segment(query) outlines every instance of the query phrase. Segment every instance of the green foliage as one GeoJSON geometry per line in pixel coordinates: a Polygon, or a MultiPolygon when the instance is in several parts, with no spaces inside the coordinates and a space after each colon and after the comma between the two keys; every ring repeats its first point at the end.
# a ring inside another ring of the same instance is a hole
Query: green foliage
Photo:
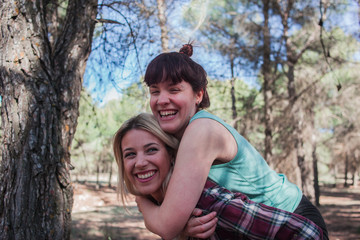
{"type": "Polygon", "coordinates": [[[106,103],[103,107],[99,107],[92,100],[90,95],[84,90],[81,96],[78,123],[77,129],[72,146],[72,162],[75,167],[74,174],[77,175],[92,174],[96,171],[103,172],[108,172],[112,165],[113,160],[112,145],[112,139],[114,134],[125,120],[141,112],[146,111],[147,99],[146,93],[141,85],[134,83],[125,89],[120,99],[112,100],[106,103]]]}
{"type": "Polygon", "coordinates": [[[99,114],[99,110],[93,102],[90,95],[86,91],[82,91],[80,102],[78,123],[76,132],[73,140],[71,153],[72,155],[72,163],[75,167],[74,174],[88,174],[93,172],[93,165],[100,149],[98,144],[101,134],[99,114]]]}
{"type": "Polygon", "coordinates": [[[233,119],[232,112],[231,85],[231,81],[229,80],[224,81],[216,80],[209,80],[208,90],[211,101],[211,107],[207,110],[218,116],[219,116],[231,125],[235,126],[235,122],[238,125],[237,130],[249,140],[253,144],[257,147],[258,150],[262,151],[263,147],[263,141],[262,126],[260,123],[260,117],[263,106],[263,98],[259,90],[252,88],[241,79],[235,79],[235,83],[234,87],[235,91],[236,108],[237,116],[235,120],[233,119]]]}
{"type": "Polygon", "coordinates": [[[312,102],[315,115],[315,122],[316,136],[318,144],[317,150],[321,180],[325,182],[334,181],[335,169],[340,169],[343,173],[344,161],[347,155],[356,166],[356,162],[355,152],[360,146],[360,138],[356,137],[360,131],[360,127],[358,123],[360,119],[360,113],[358,103],[360,100],[356,92],[360,91],[358,72],[359,64],[354,61],[359,52],[359,42],[354,39],[351,35],[345,34],[343,30],[339,28],[334,28],[331,32],[327,33],[333,37],[325,41],[328,47],[329,54],[325,60],[322,52],[311,51],[307,52],[301,62],[301,71],[300,76],[314,82],[319,79],[310,94],[305,96],[312,102]],[[340,89],[336,86],[342,85],[340,89]]]}
{"type": "MultiPolygon", "coordinates": [[[[231,99],[231,84],[230,80],[223,81],[217,80],[209,80],[208,90],[211,101],[211,105],[208,110],[219,116],[228,122],[232,122],[232,113],[231,106],[232,108],[231,99]]],[[[244,81],[240,79],[235,79],[235,87],[236,103],[237,113],[241,116],[245,116],[247,113],[246,108],[259,108],[262,100],[258,90],[254,88],[250,88],[244,81]]]]}

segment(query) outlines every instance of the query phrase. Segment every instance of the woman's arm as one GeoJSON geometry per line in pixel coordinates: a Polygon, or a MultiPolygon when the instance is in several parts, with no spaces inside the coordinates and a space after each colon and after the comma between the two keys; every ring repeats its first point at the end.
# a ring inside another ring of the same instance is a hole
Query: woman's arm
{"type": "Polygon", "coordinates": [[[176,237],[184,228],[190,216],[198,201],[201,194],[211,166],[215,159],[222,159],[227,153],[230,157],[234,157],[236,153],[236,144],[230,133],[221,125],[215,121],[208,119],[197,119],[188,126],[181,141],[176,159],[173,173],[166,192],[164,200],[161,206],[157,206],[148,200],[143,198],[138,198],[137,201],[140,211],[143,213],[146,227],[151,231],[166,239],[170,239],[176,237]],[[229,154],[232,150],[234,154],[229,154]]]}

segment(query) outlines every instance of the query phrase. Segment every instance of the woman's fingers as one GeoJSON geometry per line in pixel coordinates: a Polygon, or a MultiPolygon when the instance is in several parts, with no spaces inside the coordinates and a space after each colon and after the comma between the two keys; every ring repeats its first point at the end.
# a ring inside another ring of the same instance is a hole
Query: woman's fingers
{"type": "Polygon", "coordinates": [[[210,238],[213,234],[216,228],[217,218],[214,219],[215,222],[212,227],[207,230],[203,232],[200,232],[194,235],[193,237],[197,238],[204,239],[210,238]]]}
{"type": "MultiPolygon", "coordinates": [[[[202,225],[212,221],[216,216],[216,212],[212,212],[210,213],[200,217],[196,217],[199,216],[201,215],[199,215],[195,216],[195,215],[192,217],[193,221],[191,221],[192,226],[202,225]]],[[[190,224],[190,221],[189,222],[190,224]]]]}
{"type": "Polygon", "coordinates": [[[198,238],[207,238],[211,236],[214,233],[218,219],[216,217],[216,212],[212,212],[203,216],[199,217],[197,217],[201,215],[202,211],[201,209],[194,209],[193,214],[193,215],[189,220],[184,230],[184,234],[187,236],[198,238]]]}
{"type": "Polygon", "coordinates": [[[209,214],[202,217],[193,217],[189,220],[185,230],[186,235],[188,236],[200,238],[207,238],[211,236],[215,230],[218,219],[211,214],[209,217],[209,214]],[[207,216],[208,217],[204,218],[203,217],[207,216]],[[207,220],[210,219],[209,221],[207,220]]]}
{"type": "Polygon", "coordinates": [[[202,210],[198,208],[195,208],[192,213],[192,216],[198,217],[201,216],[202,212],[202,210]]]}

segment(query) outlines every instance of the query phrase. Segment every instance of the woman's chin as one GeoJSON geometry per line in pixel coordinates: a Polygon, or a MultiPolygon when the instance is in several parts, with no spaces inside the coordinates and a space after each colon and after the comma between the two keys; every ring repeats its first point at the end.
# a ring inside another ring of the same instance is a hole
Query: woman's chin
{"type": "Polygon", "coordinates": [[[152,187],[148,186],[149,187],[145,187],[137,188],[139,193],[143,195],[156,195],[160,190],[161,186],[156,186],[152,187]]]}

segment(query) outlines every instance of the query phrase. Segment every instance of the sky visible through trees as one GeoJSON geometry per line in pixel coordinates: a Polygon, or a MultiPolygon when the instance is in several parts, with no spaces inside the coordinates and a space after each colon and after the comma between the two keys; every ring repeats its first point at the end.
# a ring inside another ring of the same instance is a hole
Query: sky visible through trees
{"type": "MultiPolygon", "coordinates": [[[[102,103],[112,99],[120,97],[124,88],[128,87],[132,83],[139,82],[148,62],[161,51],[159,44],[153,39],[160,38],[156,24],[156,20],[151,20],[150,26],[153,28],[149,34],[153,36],[147,40],[146,38],[141,40],[151,42],[152,44],[136,43],[134,44],[147,46],[134,51],[134,46],[130,46],[128,52],[124,57],[127,60],[123,63],[108,62],[104,61],[100,63],[94,59],[109,58],[111,57],[106,57],[106,52],[119,51],[118,48],[98,50],[93,49],[89,59],[84,77],[84,85],[94,99],[94,100],[102,103]],[[109,69],[106,65],[114,65],[109,69]],[[105,83],[99,85],[99,82],[105,83]]],[[[168,27],[171,36],[170,43],[170,51],[178,51],[183,44],[194,40],[194,52],[193,59],[201,64],[208,73],[210,78],[221,79],[231,79],[230,67],[224,64],[227,60],[203,41],[204,36],[199,35],[200,29],[207,19],[209,10],[209,1],[204,0],[198,1],[170,1],[170,2],[167,10],[168,16],[168,27]],[[194,8],[199,14],[194,25],[190,27],[188,23],[184,23],[184,17],[190,8],[194,8]]],[[[360,27],[358,13],[358,4],[354,1],[349,1],[343,13],[332,13],[326,20],[324,26],[335,24],[344,30],[345,33],[351,34],[358,39],[360,38],[360,27]]],[[[122,29],[115,29],[119,32],[112,33],[107,36],[107,40],[118,41],[118,33],[125,30],[126,33],[130,28],[134,28],[131,24],[144,24],[137,19],[135,14],[124,12],[119,17],[112,9],[104,8],[104,10],[98,17],[115,20],[123,24],[122,29]]],[[[261,88],[257,81],[258,70],[243,67],[237,70],[236,75],[253,87],[261,88]]],[[[276,35],[276,30],[280,25],[279,19],[275,19],[272,24],[274,29],[273,34],[276,35]]],[[[355,61],[359,61],[360,57],[359,52],[353,56],[355,61]]],[[[93,44],[96,49],[96,36],[93,44]]],[[[151,1],[147,4],[156,4],[151,1]]],[[[299,30],[294,26],[294,31],[299,30]]]]}

